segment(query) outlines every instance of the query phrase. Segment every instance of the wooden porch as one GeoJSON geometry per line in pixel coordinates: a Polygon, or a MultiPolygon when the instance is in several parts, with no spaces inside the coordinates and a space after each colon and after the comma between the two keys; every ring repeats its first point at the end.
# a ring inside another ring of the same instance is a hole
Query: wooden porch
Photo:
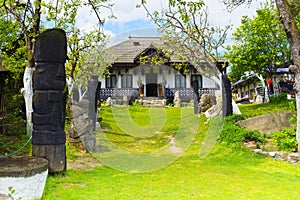
{"type": "MultiPolygon", "coordinates": [[[[109,96],[113,99],[124,98],[122,97],[127,96],[130,101],[133,101],[142,97],[144,97],[142,93],[141,94],[139,88],[103,88],[100,90],[100,94],[99,98],[103,100],[108,98],[109,96]]],[[[194,92],[192,88],[165,88],[165,95],[155,97],[158,98],[164,98],[168,100],[172,100],[173,101],[175,93],[178,91],[179,93],[179,97],[184,101],[190,101],[193,97],[194,92]]],[[[202,94],[210,94],[214,96],[217,89],[215,88],[199,88],[198,91],[200,99],[202,94]]]]}

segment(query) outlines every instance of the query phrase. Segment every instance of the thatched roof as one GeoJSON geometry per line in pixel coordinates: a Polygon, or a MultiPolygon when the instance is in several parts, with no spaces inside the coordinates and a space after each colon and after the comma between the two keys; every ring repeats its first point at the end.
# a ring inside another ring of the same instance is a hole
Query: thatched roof
{"type": "Polygon", "coordinates": [[[129,39],[121,43],[115,45],[109,48],[108,50],[111,54],[110,61],[114,63],[132,63],[134,62],[134,58],[137,56],[148,47],[151,45],[156,46],[157,46],[162,43],[161,42],[160,38],[154,37],[146,37],[148,38],[140,37],[129,37],[129,39]]]}
{"type": "MultiPolygon", "coordinates": [[[[163,41],[158,37],[129,37],[129,39],[123,42],[108,48],[108,50],[112,56],[109,58],[112,63],[133,63],[135,58],[141,54],[139,53],[141,53],[149,48],[155,48],[159,49],[163,44],[163,41]]],[[[171,62],[176,60],[171,58],[171,62]]]]}

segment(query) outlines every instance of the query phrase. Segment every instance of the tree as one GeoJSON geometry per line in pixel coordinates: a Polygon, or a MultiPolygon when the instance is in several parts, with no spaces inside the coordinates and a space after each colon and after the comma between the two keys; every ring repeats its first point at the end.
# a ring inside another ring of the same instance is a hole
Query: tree
{"type": "Polygon", "coordinates": [[[169,0],[167,8],[160,11],[155,11],[154,13],[150,13],[146,5],[146,1],[142,0],[141,4],[147,12],[164,36],[165,45],[162,49],[168,49],[168,54],[175,55],[180,59],[188,62],[195,66],[200,73],[215,80],[218,83],[220,83],[219,76],[220,71],[216,68],[216,63],[221,57],[219,50],[224,45],[228,31],[231,27],[231,24],[223,28],[210,25],[207,18],[208,15],[207,8],[202,0],[197,2],[191,1],[188,2],[183,0],[169,0]]]}
{"type": "MultiPolygon", "coordinates": [[[[296,91],[296,97],[297,119],[297,124],[298,124],[296,132],[296,136],[298,143],[298,151],[300,151],[300,125],[299,127],[300,121],[300,52],[300,33],[299,28],[297,25],[297,17],[299,21],[300,8],[299,5],[299,1],[295,0],[275,0],[277,8],[279,12],[279,18],[284,27],[285,32],[289,43],[293,60],[293,64],[289,68],[295,75],[295,85],[294,87],[296,91]]],[[[229,8],[233,8],[242,4],[246,3],[250,4],[252,0],[222,0],[229,8]]]]}
{"type": "MultiPolygon", "coordinates": [[[[155,11],[154,13],[150,13],[146,6],[146,1],[142,0],[141,4],[147,12],[156,25],[158,25],[159,29],[164,35],[164,44],[162,49],[166,51],[166,55],[176,56],[180,60],[185,61],[193,66],[202,74],[212,79],[221,87],[222,91],[223,116],[232,115],[232,104],[230,88],[230,81],[223,81],[228,79],[226,75],[222,75],[223,70],[222,68],[227,67],[227,62],[219,62],[222,57],[220,53],[220,48],[222,48],[225,42],[228,30],[232,27],[228,25],[223,28],[215,26],[211,26],[208,20],[208,12],[203,1],[168,0],[168,7],[159,11],[155,11]],[[224,88],[225,84],[229,89],[224,88]]],[[[178,68],[183,68],[184,66],[179,65],[178,68]]]]}
{"type": "Polygon", "coordinates": [[[247,16],[243,16],[241,22],[241,26],[237,28],[233,35],[234,44],[227,47],[227,52],[225,55],[231,64],[231,68],[230,77],[232,81],[236,81],[245,74],[243,73],[252,71],[265,77],[271,77],[276,74],[276,69],[284,62],[291,59],[289,46],[284,31],[283,27],[279,20],[278,11],[275,9],[273,4],[266,3],[263,8],[257,11],[257,16],[253,19],[251,19],[247,16]]]}
{"type": "MultiPolygon", "coordinates": [[[[75,22],[77,14],[79,8],[85,6],[89,6],[93,12],[95,12],[99,22],[99,26],[103,25],[104,21],[100,17],[100,12],[103,7],[110,9],[112,5],[108,3],[108,0],[92,0],[82,1],[78,0],[70,1],[53,1],[46,3],[40,0],[29,1],[24,1],[0,0],[1,8],[1,15],[6,16],[7,23],[9,23],[17,25],[11,34],[13,35],[12,40],[7,40],[6,51],[2,51],[1,56],[4,60],[3,64],[6,66],[11,66],[7,69],[20,69],[21,72],[25,67],[24,78],[24,95],[26,104],[27,122],[27,133],[31,135],[31,124],[32,102],[33,91],[32,90],[32,74],[35,64],[33,55],[34,47],[34,38],[38,35],[41,30],[49,25],[54,23],[55,27],[62,28],[68,32],[68,36],[75,32],[77,37],[81,36],[82,32],[75,29],[75,22]],[[41,19],[46,19],[46,22],[43,24],[41,19]]],[[[76,68],[78,61],[82,58],[78,48],[73,51],[71,49],[71,55],[73,52],[75,56],[71,56],[76,64],[73,64],[73,68],[76,68]]],[[[100,26],[98,32],[100,32],[100,26]]]]}
{"type": "Polygon", "coordinates": [[[232,81],[238,81],[246,73],[250,72],[256,74],[261,81],[266,93],[265,96],[267,102],[268,96],[265,78],[272,78],[275,74],[278,67],[281,67],[282,63],[291,59],[289,46],[284,31],[283,27],[279,20],[279,14],[273,3],[266,2],[262,8],[256,11],[257,15],[254,19],[250,19],[247,15],[242,17],[241,24],[233,34],[234,44],[227,47],[228,52],[225,55],[231,64],[231,71],[229,75],[232,81]]]}

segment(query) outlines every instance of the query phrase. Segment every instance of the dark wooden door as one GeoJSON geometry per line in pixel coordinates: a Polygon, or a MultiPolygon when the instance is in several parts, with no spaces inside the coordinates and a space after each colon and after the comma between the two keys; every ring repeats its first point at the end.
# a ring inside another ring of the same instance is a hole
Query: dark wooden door
{"type": "Polygon", "coordinates": [[[158,77],[157,73],[147,73],[146,76],[146,96],[155,97],[157,97],[158,93],[157,95],[157,77],[158,77]]]}

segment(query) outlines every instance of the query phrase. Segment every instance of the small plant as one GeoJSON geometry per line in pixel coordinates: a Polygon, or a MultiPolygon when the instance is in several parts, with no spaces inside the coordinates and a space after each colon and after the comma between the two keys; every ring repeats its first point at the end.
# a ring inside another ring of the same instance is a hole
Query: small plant
{"type": "Polygon", "coordinates": [[[247,130],[244,133],[244,141],[246,142],[250,141],[254,141],[258,143],[263,143],[264,140],[262,134],[257,131],[247,130]]]}
{"type": "Polygon", "coordinates": [[[133,104],[133,106],[140,106],[140,101],[134,101],[133,104]]]}
{"type": "Polygon", "coordinates": [[[173,103],[168,103],[167,107],[168,106],[169,107],[173,107],[174,106],[173,103]]]}
{"type": "Polygon", "coordinates": [[[14,198],[13,197],[13,193],[14,195],[15,191],[12,187],[13,186],[9,186],[8,189],[9,190],[8,197],[14,198]]]}
{"type": "MultiPolygon", "coordinates": [[[[14,195],[16,191],[14,190],[12,186],[9,186],[8,188],[9,192],[7,196],[11,198],[12,199],[14,199],[13,196],[14,195]]],[[[15,200],[22,200],[22,198],[20,197],[15,200]]]]}
{"type": "Polygon", "coordinates": [[[272,137],[276,146],[277,146],[279,150],[293,152],[297,150],[296,130],[295,128],[293,129],[285,129],[279,132],[276,132],[272,134],[272,137]]]}
{"type": "Polygon", "coordinates": [[[296,110],[296,101],[294,100],[290,101],[289,102],[289,109],[291,112],[295,112],[296,110]]]}

